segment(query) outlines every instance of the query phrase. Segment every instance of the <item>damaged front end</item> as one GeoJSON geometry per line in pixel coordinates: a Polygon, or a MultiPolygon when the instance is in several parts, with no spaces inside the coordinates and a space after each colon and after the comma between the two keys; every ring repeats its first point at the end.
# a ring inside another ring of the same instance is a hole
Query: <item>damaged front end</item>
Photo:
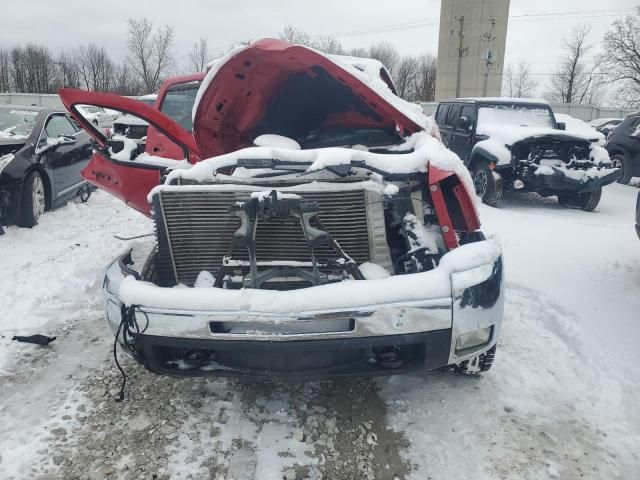
{"type": "Polygon", "coordinates": [[[328,376],[384,374],[413,369],[455,366],[471,371],[483,369],[477,359],[492,355],[500,329],[503,307],[503,273],[500,246],[482,236],[471,197],[458,175],[433,167],[427,172],[391,173],[362,161],[311,169],[311,162],[239,159],[233,164],[234,174],[213,173],[205,178],[190,174],[174,175],[150,194],[157,241],[122,257],[108,268],[104,286],[108,321],[124,348],[148,368],[159,373],[183,375],[239,375],[257,378],[309,379],[328,376]]]}
{"type": "Polygon", "coordinates": [[[593,192],[616,181],[620,174],[620,169],[612,167],[608,153],[602,147],[595,145],[584,139],[565,135],[548,135],[531,137],[515,143],[511,148],[512,156],[515,163],[516,175],[524,184],[527,190],[534,191],[544,195],[572,194],[577,195],[593,192]]]}

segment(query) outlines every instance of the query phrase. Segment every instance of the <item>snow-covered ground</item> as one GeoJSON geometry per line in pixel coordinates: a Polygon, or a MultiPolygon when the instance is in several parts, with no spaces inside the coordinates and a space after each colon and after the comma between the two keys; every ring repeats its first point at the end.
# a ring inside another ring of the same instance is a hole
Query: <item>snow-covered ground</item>
{"type": "Polygon", "coordinates": [[[151,222],[100,191],[85,204],[73,204],[45,216],[35,229],[8,228],[0,246],[0,478],[108,478],[321,479],[364,478],[389,479],[640,479],[640,375],[637,365],[640,336],[640,243],[632,227],[636,187],[613,185],[604,189],[602,202],[594,213],[566,209],[534,195],[508,195],[497,209],[481,207],[484,231],[498,236],[503,245],[507,279],[507,301],[503,333],[493,369],[479,378],[461,378],[439,372],[374,379],[288,385],[256,384],[217,379],[178,379],[156,376],[129,362],[124,363],[131,378],[125,403],[112,401],[120,380],[111,358],[111,337],[102,316],[99,292],[102,272],[108,261],[131,242],[115,240],[113,234],[130,236],[151,232],[151,222]],[[15,333],[57,335],[58,339],[47,348],[9,341],[15,333]]]}

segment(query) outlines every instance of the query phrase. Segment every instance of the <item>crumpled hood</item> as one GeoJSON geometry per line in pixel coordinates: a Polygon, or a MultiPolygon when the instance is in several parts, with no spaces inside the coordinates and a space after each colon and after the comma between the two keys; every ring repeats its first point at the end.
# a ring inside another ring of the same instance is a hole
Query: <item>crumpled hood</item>
{"type": "Polygon", "coordinates": [[[403,136],[418,132],[428,124],[420,106],[402,100],[393,93],[388,82],[386,70],[375,69],[370,61],[361,67],[353,59],[326,55],[309,48],[290,44],[281,40],[265,39],[234,50],[214,64],[207,74],[198,92],[193,109],[193,132],[204,159],[250,146],[253,139],[262,134],[276,134],[299,140],[309,133],[326,128],[380,128],[398,132],[403,136]]]}

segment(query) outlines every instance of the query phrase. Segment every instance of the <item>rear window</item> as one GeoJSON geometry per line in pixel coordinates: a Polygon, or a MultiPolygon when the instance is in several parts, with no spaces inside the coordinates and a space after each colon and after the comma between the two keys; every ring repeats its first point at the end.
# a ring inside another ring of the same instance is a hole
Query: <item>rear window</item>
{"type": "Polygon", "coordinates": [[[169,87],[165,95],[160,109],[163,113],[171,118],[183,128],[187,131],[191,132],[193,127],[192,120],[192,111],[196,95],[201,83],[200,81],[196,81],[187,83],[177,84],[169,87]]]}

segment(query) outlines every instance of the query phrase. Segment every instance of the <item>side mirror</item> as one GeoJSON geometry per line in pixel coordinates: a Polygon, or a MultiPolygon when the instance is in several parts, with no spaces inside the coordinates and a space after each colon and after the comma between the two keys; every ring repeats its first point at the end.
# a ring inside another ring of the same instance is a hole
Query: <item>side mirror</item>
{"type": "Polygon", "coordinates": [[[462,117],[457,118],[454,125],[456,129],[463,130],[469,130],[471,125],[470,119],[466,116],[462,116],[462,117]]]}
{"type": "Polygon", "coordinates": [[[73,136],[61,135],[59,137],[55,138],[48,137],[40,139],[36,148],[35,153],[40,154],[48,150],[53,150],[61,145],[69,145],[77,143],[77,138],[73,136]]]}
{"type": "Polygon", "coordinates": [[[557,122],[557,129],[560,130],[566,130],[566,123],[564,122],[557,122]]]}
{"type": "Polygon", "coordinates": [[[64,135],[60,135],[57,140],[57,144],[55,145],[69,145],[74,144],[77,142],[77,138],[74,136],[64,135]]]}

